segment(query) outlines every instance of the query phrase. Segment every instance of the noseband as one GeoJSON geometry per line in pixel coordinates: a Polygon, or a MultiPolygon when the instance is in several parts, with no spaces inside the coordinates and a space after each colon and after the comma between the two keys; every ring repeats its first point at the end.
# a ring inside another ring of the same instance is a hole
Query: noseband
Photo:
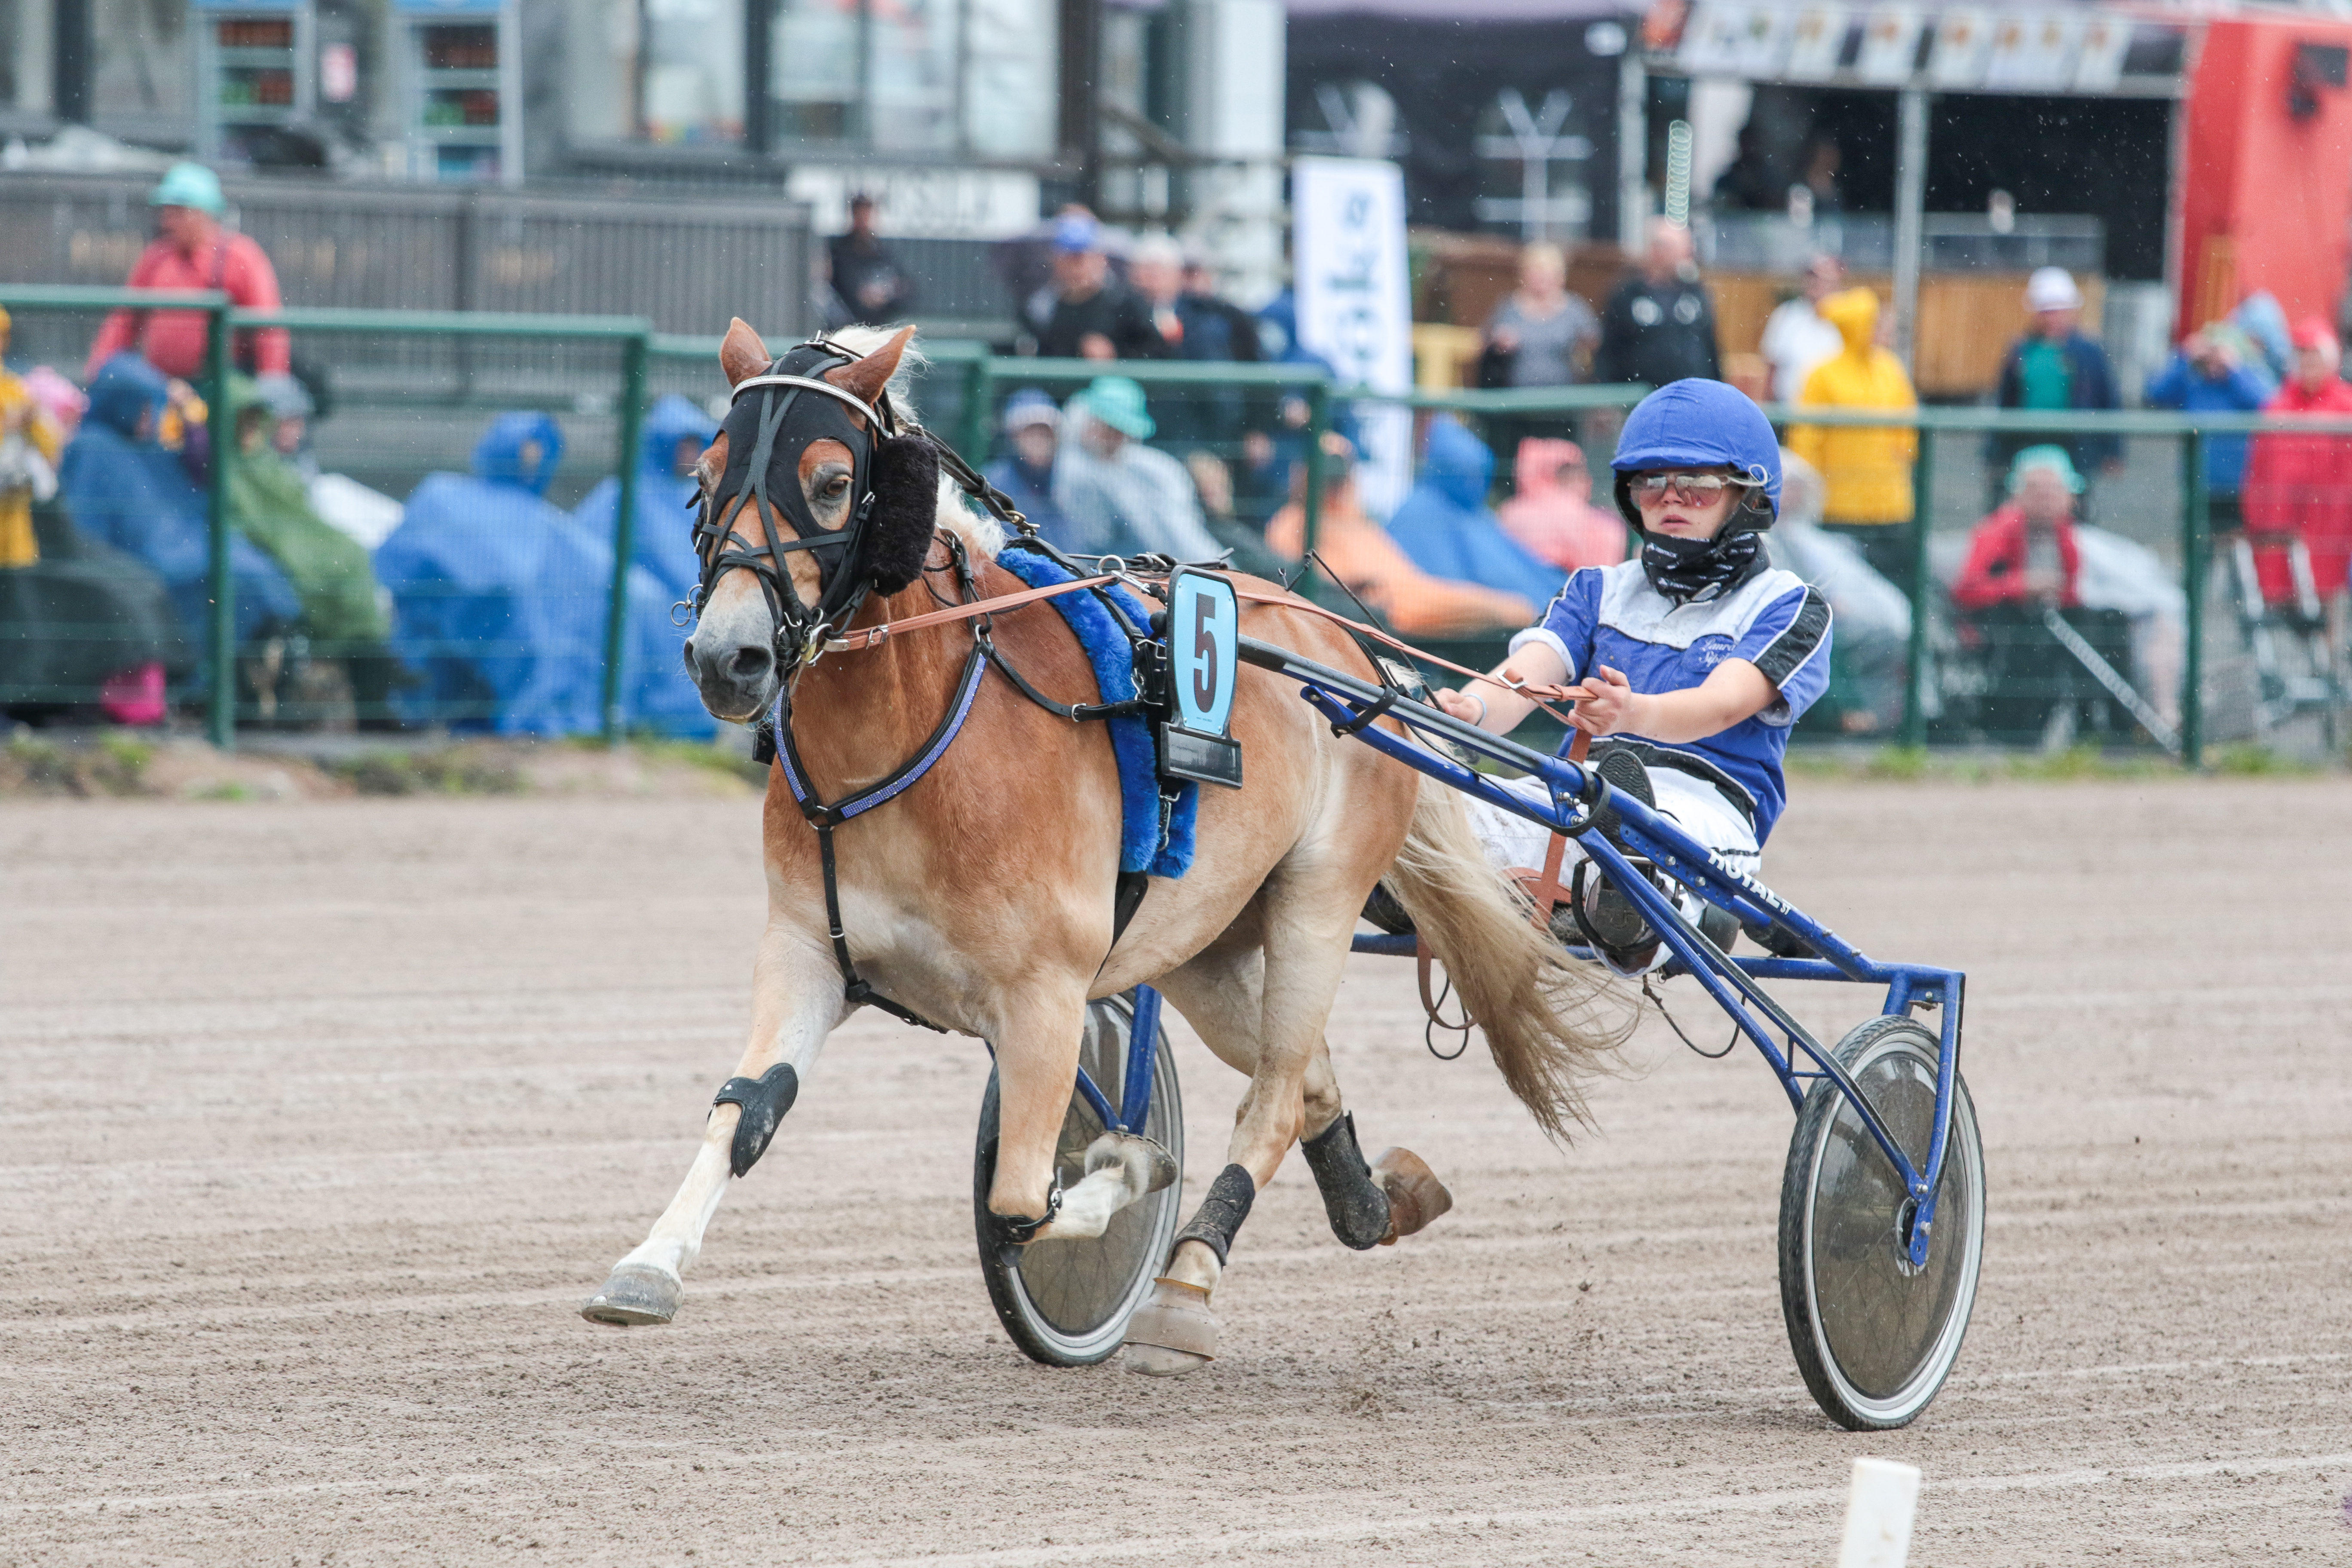
{"type": "Polygon", "coordinates": [[[722,429],[729,437],[730,461],[719,484],[702,499],[693,538],[703,566],[691,607],[698,617],[724,573],[740,567],[753,573],[772,614],[778,668],[788,674],[821,649],[827,636],[848,625],[872,585],[863,566],[874,508],[874,458],[877,440],[900,429],[886,392],[872,405],[822,379],[823,373],[855,362],[856,356],[821,338],[794,348],[762,373],[737,384],[722,429]],[[811,445],[824,438],[840,442],[852,455],[850,519],[840,530],[824,529],[814,519],[799,479],[800,459],[811,445]],[[820,579],[816,604],[805,604],[793,584],[785,556],[804,550],[815,557],[820,579]],[[734,528],[747,502],[758,511],[765,539],[756,545],[734,528]],[[789,540],[779,521],[790,524],[789,540]]]}

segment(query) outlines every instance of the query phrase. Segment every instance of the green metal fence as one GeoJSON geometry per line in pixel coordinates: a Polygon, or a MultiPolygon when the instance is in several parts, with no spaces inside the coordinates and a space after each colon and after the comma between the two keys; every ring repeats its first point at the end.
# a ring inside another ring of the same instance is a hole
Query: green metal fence
{"type": "MultiPolygon", "coordinates": [[[[484,405],[466,345],[503,339],[543,353],[530,395],[577,409],[608,411],[615,427],[612,467],[620,491],[604,640],[602,731],[619,735],[626,574],[633,554],[639,431],[655,384],[717,393],[717,339],[658,335],[642,319],[321,310],[245,312],[217,295],[0,285],[0,301],[16,312],[176,309],[202,310],[209,320],[204,394],[213,409],[227,409],[231,334],[262,327],[284,328],[311,347],[368,339],[440,344],[452,375],[396,398],[460,408],[484,405]],[[559,345],[601,345],[607,353],[593,362],[565,360],[559,345]]],[[[2256,416],[2166,413],[2040,414],[1969,407],[1872,412],[1768,407],[1776,426],[1907,427],[1916,432],[1909,581],[1897,584],[1912,605],[1899,727],[1892,737],[1916,746],[1930,740],[1934,584],[1931,565],[1937,514],[1972,516],[1970,442],[1990,437],[2113,437],[2128,442],[2138,483],[2136,528],[2177,558],[2187,622],[2179,698],[2179,754],[2196,766],[2210,742],[2206,694],[2210,534],[2204,479],[2208,445],[2216,438],[2281,429],[2326,434],[2352,433],[2352,421],[2277,420],[2256,416]],[[2159,531],[2145,513],[2168,506],[2171,515],[2159,531]],[[2174,454],[2168,466],[2150,457],[2159,445],[2174,454]]],[[[1237,395],[1276,400],[1289,437],[1312,451],[1348,405],[1447,413],[1498,431],[1528,418],[1579,423],[1584,442],[1601,458],[1612,421],[1644,391],[1625,385],[1388,395],[1334,385],[1317,366],[993,357],[979,343],[927,343],[918,393],[926,422],[979,464],[992,449],[1002,399],[1018,387],[1072,388],[1108,373],[1131,377],[1156,399],[1237,395]]],[[[225,462],[214,461],[209,499],[211,616],[203,636],[208,680],[207,730],[215,744],[233,744],[237,719],[232,668],[236,655],[225,462]]],[[[1325,503],[1322,464],[1305,464],[1304,543],[1311,552],[1325,503]]],[[[1497,651],[1449,644],[1450,653],[1497,651]]]]}

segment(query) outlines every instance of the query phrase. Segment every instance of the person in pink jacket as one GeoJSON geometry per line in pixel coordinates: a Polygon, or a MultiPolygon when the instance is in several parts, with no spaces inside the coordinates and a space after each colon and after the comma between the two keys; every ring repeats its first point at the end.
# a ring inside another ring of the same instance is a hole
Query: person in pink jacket
{"type": "MultiPolygon", "coordinates": [[[[216,174],[202,164],[184,163],[172,166],[148,200],[158,212],[159,238],[150,243],[132,268],[127,285],[133,289],[220,290],[242,310],[276,310],[281,303],[278,281],[268,256],[251,237],[224,229],[227,203],[216,174]]],[[[208,322],[201,310],[118,310],[107,317],[88,355],[82,381],[89,384],[108,360],[124,350],[134,350],[167,376],[193,382],[203,374],[208,322]]],[[[273,329],[237,333],[236,363],[256,375],[284,374],[291,368],[288,333],[273,329]]]]}
{"type": "Polygon", "coordinates": [[[1515,465],[1517,493],[1496,510],[1503,531],[1538,558],[1568,571],[1613,564],[1627,558],[1627,530],[1622,519],[1591,504],[1591,479],[1582,450],[1574,441],[1530,437],[1519,442],[1515,465]]]}

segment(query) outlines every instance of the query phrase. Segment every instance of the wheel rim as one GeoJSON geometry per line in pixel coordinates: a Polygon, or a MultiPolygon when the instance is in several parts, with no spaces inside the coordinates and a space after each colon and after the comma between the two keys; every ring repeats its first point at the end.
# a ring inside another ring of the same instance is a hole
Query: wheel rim
{"type": "MultiPolygon", "coordinates": [[[[1905,1419],[1935,1394],[1957,1352],[1968,1321],[1981,1250],[1981,1173],[1971,1109],[1956,1086],[1951,1132],[1927,1260],[1915,1270],[1897,1239],[1912,1208],[1899,1177],[1850,1102],[1843,1097],[1816,1143],[1807,1210],[1807,1289],[1816,1337],[1828,1372],[1847,1404],[1876,1420],[1905,1419]]],[[[1894,1039],[1850,1065],[1849,1070],[1900,1147],[1916,1160],[1930,1147],[1934,1127],[1936,1058],[1912,1040],[1894,1039]]]]}
{"type": "MultiPolygon", "coordinates": [[[[1122,1335],[1127,1318],[1148,1292],[1176,1229],[1181,1186],[1171,1186],[1113,1215],[1100,1238],[1039,1242],[1024,1249],[1020,1265],[1010,1272],[1010,1285],[1022,1310],[1036,1328],[1075,1353],[1093,1350],[1104,1337],[1122,1335]]],[[[1079,1059],[1088,1076],[1115,1106],[1121,1097],[1132,1016],[1124,1001],[1090,1006],[1079,1059]]],[[[1086,1151],[1105,1129],[1084,1097],[1074,1094],[1055,1146],[1055,1170],[1066,1189],[1083,1178],[1086,1151]]],[[[1172,1072],[1168,1069],[1163,1047],[1153,1054],[1153,1102],[1143,1131],[1182,1161],[1172,1072]]]]}

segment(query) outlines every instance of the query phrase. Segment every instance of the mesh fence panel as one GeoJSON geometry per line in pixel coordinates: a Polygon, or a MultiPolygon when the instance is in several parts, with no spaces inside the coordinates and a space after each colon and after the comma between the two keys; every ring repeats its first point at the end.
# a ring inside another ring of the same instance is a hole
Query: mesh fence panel
{"type": "MultiPolygon", "coordinates": [[[[210,421],[226,455],[226,507],[233,535],[235,716],[239,727],[431,729],[539,734],[593,733],[602,725],[608,609],[614,589],[624,347],[620,342],[297,330],[292,347],[317,400],[308,419],[281,416],[240,379],[232,414],[210,421]]],[[[179,456],[92,416],[67,451],[59,496],[41,510],[41,563],[0,574],[0,703],[22,717],[152,721],[164,704],[194,713],[209,700],[211,618],[205,476],[179,456]]],[[[640,451],[619,689],[620,721],[635,731],[702,735],[712,728],[683,671],[671,607],[691,585],[691,559],[673,452],[640,451]]],[[[18,310],[19,340],[73,339],[47,311],[18,310]]]]}
{"type": "MultiPolygon", "coordinates": [[[[2091,423],[2034,435],[1942,426],[1925,433],[1916,459],[1868,442],[1815,445],[1825,489],[1771,537],[1776,560],[1822,587],[1839,611],[1832,684],[1799,738],[1895,740],[1906,735],[1912,647],[1926,650],[1916,686],[1924,739],[1942,745],[2158,747],[2199,716],[2206,742],[2331,748],[2342,658],[2327,600],[2342,595],[2352,503],[2352,436],[2262,435],[2283,456],[2252,529],[2241,530],[2230,437],[2207,437],[2205,468],[2217,480],[2200,603],[2189,604],[2184,439],[2091,423]],[[2054,444],[2083,479],[2065,542],[2021,522],[2006,484],[2018,449],[2054,444]],[[1929,468],[1926,528],[1906,521],[1917,461],[1929,468]],[[1927,554],[1914,606],[1913,543],[1924,535],[1927,554]],[[1826,501],[1824,527],[1793,521],[1826,501]]],[[[240,723],[341,728],[363,721],[553,734],[600,724],[605,611],[614,586],[625,348],[620,339],[297,328],[294,361],[320,404],[278,455],[257,411],[230,467],[238,585],[235,686],[240,723]],[[495,424],[504,432],[486,475],[474,473],[477,445],[495,424]]],[[[919,417],[982,468],[1055,542],[1077,553],[1216,555],[1264,574],[1296,574],[1304,541],[1311,393],[1242,367],[1108,365],[975,358],[971,344],[940,343],[908,382],[919,417]]],[[[1332,402],[1327,419],[1359,460],[1327,460],[1307,590],[1461,664],[1488,666],[1573,566],[1622,558],[1627,542],[1607,484],[1619,411],[1465,399],[1447,413],[1332,402]],[[1412,468],[1391,472],[1363,457],[1381,417],[1412,425],[1412,468]]],[[[204,698],[209,620],[199,479],[182,476],[172,504],[197,508],[193,557],[187,521],[73,516],[77,486],[40,510],[41,567],[0,574],[0,705],[30,715],[134,713],[155,669],[173,702],[204,698]]],[[[623,723],[674,733],[709,728],[681,673],[670,609],[694,584],[682,458],[699,447],[725,404],[714,339],[661,339],[648,363],[620,682],[623,723]]],[[[101,311],[45,307],[17,310],[12,361],[78,370],[101,311]]]]}

